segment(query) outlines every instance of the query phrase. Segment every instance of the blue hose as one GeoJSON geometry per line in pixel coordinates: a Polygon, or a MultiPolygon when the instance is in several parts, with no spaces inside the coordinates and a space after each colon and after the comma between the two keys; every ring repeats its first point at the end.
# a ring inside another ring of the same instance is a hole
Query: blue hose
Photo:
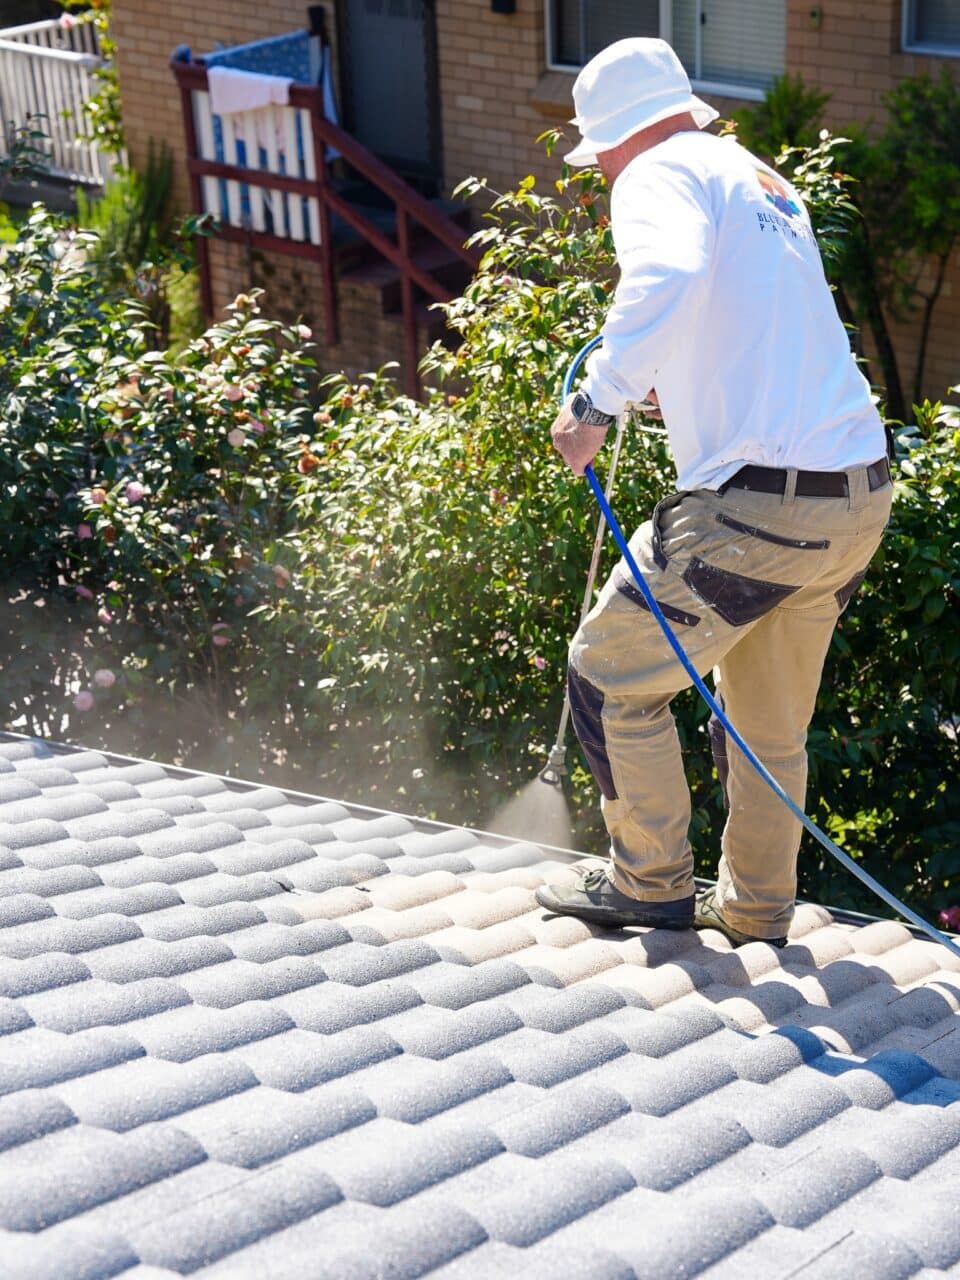
{"type": "MultiPolygon", "coordinates": [[[[791,812],[826,850],[888,906],[934,941],[943,945],[955,956],[960,957],[960,946],[910,909],[856,863],[825,834],[803,811],[766,768],[733,725],[690,661],[666,619],[632,554],[626,539],[592,468],[588,464],[585,474],[617,545],[628,565],[646,603],[683,668],[715,717],[751,765],[791,812]]],[[[568,370],[563,383],[563,400],[569,395],[575,375],[586,356],[601,342],[598,335],[584,345],[576,355],[568,370]]]]}

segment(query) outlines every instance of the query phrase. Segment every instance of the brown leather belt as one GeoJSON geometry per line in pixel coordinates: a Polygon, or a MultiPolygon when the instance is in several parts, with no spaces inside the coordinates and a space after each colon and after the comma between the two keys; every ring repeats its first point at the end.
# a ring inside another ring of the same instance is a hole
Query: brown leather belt
{"type": "MultiPolygon", "coordinates": [[[[730,488],[734,488],[783,495],[786,489],[787,473],[785,469],[770,468],[751,464],[743,467],[718,488],[720,495],[730,488]]],[[[830,497],[845,498],[849,496],[848,472],[824,472],[799,470],[797,474],[796,493],[799,497],[830,497]]],[[[890,482],[888,458],[884,457],[866,466],[870,491],[874,491],[890,482]]]]}

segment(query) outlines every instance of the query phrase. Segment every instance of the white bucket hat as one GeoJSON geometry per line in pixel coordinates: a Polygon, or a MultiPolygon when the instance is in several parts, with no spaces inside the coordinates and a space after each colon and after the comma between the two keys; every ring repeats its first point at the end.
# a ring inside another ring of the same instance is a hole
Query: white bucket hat
{"type": "Polygon", "coordinates": [[[701,130],[718,117],[718,112],[692,93],[689,78],[672,47],[661,39],[634,37],[615,42],[595,56],[580,71],[572,90],[577,114],[570,122],[577,125],[582,136],[580,144],[564,157],[567,164],[578,168],[595,163],[597,154],[616,146],[637,131],[676,114],[691,113],[701,130]]]}

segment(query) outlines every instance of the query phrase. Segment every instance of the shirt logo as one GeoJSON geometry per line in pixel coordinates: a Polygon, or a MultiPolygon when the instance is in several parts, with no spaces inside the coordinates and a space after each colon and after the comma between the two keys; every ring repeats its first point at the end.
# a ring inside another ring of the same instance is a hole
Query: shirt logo
{"type": "Polygon", "coordinates": [[[760,185],[764,192],[766,200],[770,203],[781,213],[791,218],[802,216],[801,207],[793,200],[787,187],[780,179],[763,170],[756,170],[760,185]]]}

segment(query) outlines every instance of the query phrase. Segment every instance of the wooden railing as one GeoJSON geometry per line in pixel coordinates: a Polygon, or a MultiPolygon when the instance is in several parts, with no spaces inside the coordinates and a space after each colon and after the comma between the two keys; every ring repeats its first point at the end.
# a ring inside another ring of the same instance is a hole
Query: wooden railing
{"type": "MultiPolygon", "coordinates": [[[[225,239],[318,261],[322,271],[324,332],[330,345],[339,340],[331,217],[335,213],[369,245],[396,267],[400,276],[407,388],[414,396],[420,391],[417,379],[418,347],[415,288],[435,301],[448,301],[452,295],[436,277],[414,260],[413,228],[416,224],[474,270],[480,255],[464,246],[464,230],[324,114],[322,88],[296,84],[290,87],[289,106],[269,106],[216,118],[211,111],[207,70],[201,65],[174,59],[171,64],[181,95],[193,211],[217,216],[217,233],[225,239]],[[393,203],[396,214],[396,240],[349,202],[331,184],[327,152],[335,152],[393,203]]],[[[204,308],[209,316],[213,309],[208,247],[201,237],[198,250],[204,308]]]]}
{"type": "Polygon", "coordinates": [[[107,177],[102,158],[95,144],[80,138],[84,124],[82,107],[95,90],[94,72],[105,63],[99,52],[96,29],[91,13],[0,29],[0,156],[6,154],[8,128],[24,126],[31,116],[44,136],[37,148],[46,154],[51,175],[97,186],[107,177]]]}

